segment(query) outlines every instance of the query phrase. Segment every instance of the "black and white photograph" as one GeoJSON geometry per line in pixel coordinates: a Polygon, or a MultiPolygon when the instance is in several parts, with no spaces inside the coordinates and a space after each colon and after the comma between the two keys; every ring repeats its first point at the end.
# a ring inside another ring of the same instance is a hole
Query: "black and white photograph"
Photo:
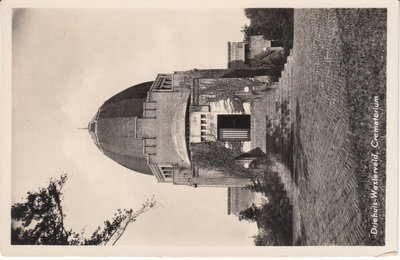
{"type": "Polygon", "coordinates": [[[398,82],[394,72],[398,71],[397,2],[387,0],[363,6],[336,7],[283,5],[269,7],[268,3],[211,7],[164,4],[160,7],[145,2],[127,7],[94,5],[56,6],[47,1],[48,6],[10,5],[3,9],[2,22],[3,60],[10,63],[1,72],[9,77],[2,81],[2,151],[2,164],[3,197],[10,201],[2,209],[2,251],[14,256],[23,249],[50,248],[48,253],[31,253],[42,255],[60,255],[57,250],[87,250],[125,248],[143,248],[126,254],[134,256],[206,256],[247,256],[253,251],[262,256],[290,254],[310,246],[320,246],[320,255],[334,254],[341,255],[338,246],[359,248],[361,255],[376,255],[397,251],[397,194],[398,82]],[[202,253],[175,253],[189,247],[203,248],[202,253]],[[224,248],[228,253],[207,251],[224,248]]]}

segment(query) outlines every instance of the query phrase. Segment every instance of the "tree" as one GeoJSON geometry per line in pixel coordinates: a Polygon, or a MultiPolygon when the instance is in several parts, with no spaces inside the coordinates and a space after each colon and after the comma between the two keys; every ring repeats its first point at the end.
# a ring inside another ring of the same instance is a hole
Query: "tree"
{"type": "Polygon", "coordinates": [[[249,8],[244,10],[245,15],[250,21],[250,25],[245,25],[242,29],[246,41],[251,35],[263,35],[267,39],[275,41],[279,45],[284,47],[287,55],[289,51],[293,46],[294,17],[293,19],[294,9],[278,8],[249,8]]]}
{"type": "Polygon", "coordinates": [[[62,174],[59,179],[50,179],[49,185],[45,188],[41,188],[35,192],[27,192],[26,202],[13,204],[11,208],[11,216],[12,220],[11,233],[11,243],[18,245],[105,245],[110,244],[114,245],[124,233],[130,223],[134,222],[140,215],[155,207],[156,203],[154,197],[144,202],[139,210],[127,209],[118,209],[111,221],[107,220],[92,233],[89,238],[85,237],[83,231],[79,233],[65,227],[64,220],[66,215],[63,211],[62,202],[63,195],[62,190],[64,185],[68,179],[68,174],[62,174]]]}
{"type": "Polygon", "coordinates": [[[240,212],[239,220],[246,220],[250,222],[256,222],[259,232],[256,236],[253,242],[257,245],[290,245],[292,242],[292,208],[289,203],[287,203],[283,200],[273,202],[268,202],[260,206],[253,205],[249,208],[240,212]]]}
{"type": "Polygon", "coordinates": [[[265,170],[263,176],[252,181],[252,184],[247,187],[250,190],[264,194],[269,199],[261,205],[252,204],[252,206],[240,212],[239,220],[245,220],[251,222],[256,222],[259,232],[254,238],[255,245],[290,245],[292,242],[292,207],[283,186],[277,173],[265,170]]]}

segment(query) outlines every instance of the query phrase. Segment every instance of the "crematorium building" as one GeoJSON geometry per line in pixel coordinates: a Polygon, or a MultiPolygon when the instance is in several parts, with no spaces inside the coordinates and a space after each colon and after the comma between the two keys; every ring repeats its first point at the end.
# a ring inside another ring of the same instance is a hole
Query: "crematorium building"
{"type": "Polygon", "coordinates": [[[177,185],[233,187],[243,187],[251,182],[248,176],[236,174],[234,169],[245,172],[249,165],[240,155],[256,148],[251,141],[256,132],[252,131],[252,112],[248,100],[252,99],[250,91],[264,89],[269,83],[268,71],[261,69],[238,69],[198,70],[176,72],[171,74],[158,74],[155,80],[131,87],[106,100],[89,123],[89,132],[96,145],[104,154],[118,163],[136,172],[155,176],[159,182],[173,183],[177,185]],[[237,157],[242,159],[231,161],[232,157],[237,157]],[[217,161],[220,156],[223,163],[217,161]]]}

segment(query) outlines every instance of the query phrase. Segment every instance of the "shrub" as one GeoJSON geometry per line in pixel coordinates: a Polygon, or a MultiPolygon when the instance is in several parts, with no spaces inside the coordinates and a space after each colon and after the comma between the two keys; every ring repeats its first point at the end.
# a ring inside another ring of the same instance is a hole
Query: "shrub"
{"type": "Polygon", "coordinates": [[[191,145],[192,159],[193,163],[198,166],[205,169],[219,171],[226,174],[228,176],[235,176],[241,178],[247,178],[252,176],[250,170],[245,168],[241,165],[236,163],[235,158],[239,155],[240,149],[238,152],[237,144],[231,145],[231,148],[226,148],[224,142],[218,141],[209,141],[207,142],[195,143],[191,145]]]}
{"type": "Polygon", "coordinates": [[[276,173],[265,171],[262,178],[254,180],[252,185],[248,187],[251,190],[262,193],[267,197],[268,201],[260,206],[253,205],[249,208],[240,212],[239,219],[242,220],[252,221],[256,222],[259,230],[259,233],[255,236],[254,241],[255,245],[259,246],[272,245],[292,245],[292,207],[287,196],[279,177],[276,173]]]}
{"type": "Polygon", "coordinates": [[[247,18],[250,19],[250,25],[246,25],[241,29],[244,34],[246,40],[250,35],[263,35],[267,39],[275,41],[279,45],[284,47],[286,55],[288,54],[290,49],[293,47],[293,39],[294,21],[293,17],[294,9],[276,8],[248,8],[244,10],[244,11],[247,18]]]}

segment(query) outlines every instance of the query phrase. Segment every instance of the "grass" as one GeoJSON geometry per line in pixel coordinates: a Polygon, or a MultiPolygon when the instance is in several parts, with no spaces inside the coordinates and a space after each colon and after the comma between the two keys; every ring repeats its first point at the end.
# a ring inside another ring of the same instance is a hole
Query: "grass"
{"type": "MultiPolygon", "coordinates": [[[[386,177],[386,86],[386,30],[387,14],[385,9],[335,9],[339,22],[339,35],[343,44],[343,56],[341,70],[345,77],[347,96],[347,107],[350,117],[350,130],[353,159],[357,181],[357,191],[360,211],[362,218],[361,225],[364,232],[363,237],[359,239],[360,243],[367,245],[385,245],[385,199],[386,177]],[[371,206],[374,201],[370,196],[372,187],[371,175],[372,177],[371,153],[379,152],[379,169],[378,173],[379,193],[377,200],[379,209],[378,224],[378,234],[374,235],[370,233],[371,224],[373,220],[371,216],[371,206]],[[379,149],[374,149],[371,145],[373,131],[374,99],[376,95],[379,99],[380,104],[379,111],[379,149]]],[[[298,129],[294,129],[287,140],[293,139],[294,159],[286,161],[286,165],[290,167],[290,161],[294,161],[293,167],[294,171],[292,176],[294,180],[301,179],[309,179],[306,159],[300,139],[298,129]]],[[[279,148],[286,147],[284,139],[279,137],[284,131],[278,127],[268,134],[270,150],[283,153],[279,148]]],[[[295,241],[295,245],[303,245],[314,240],[314,233],[310,232],[310,236],[306,238],[305,226],[309,225],[308,219],[302,219],[301,236],[295,241]]],[[[297,105],[296,122],[300,123],[302,119],[297,105]]]]}
{"type": "Polygon", "coordinates": [[[350,126],[353,137],[353,153],[355,157],[356,168],[360,206],[363,212],[362,223],[365,234],[365,245],[385,245],[385,201],[386,173],[386,92],[386,29],[387,13],[385,9],[338,9],[337,13],[339,21],[340,36],[343,43],[343,52],[344,56],[343,65],[345,73],[348,95],[348,106],[350,110],[350,126]],[[370,153],[379,152],[379,195],[377,199],[379,210],[378,225],[378,234],[374,235],[370,233],[372,219],[370,210],[373,200],[370,195],[372,187],[371,177],[372,173],[370,153]],[[373,103],[375,95],[379,97],[380,110],[379,127],[379,149],[374,149],[371,145],[373,130],[373,103]]]}

